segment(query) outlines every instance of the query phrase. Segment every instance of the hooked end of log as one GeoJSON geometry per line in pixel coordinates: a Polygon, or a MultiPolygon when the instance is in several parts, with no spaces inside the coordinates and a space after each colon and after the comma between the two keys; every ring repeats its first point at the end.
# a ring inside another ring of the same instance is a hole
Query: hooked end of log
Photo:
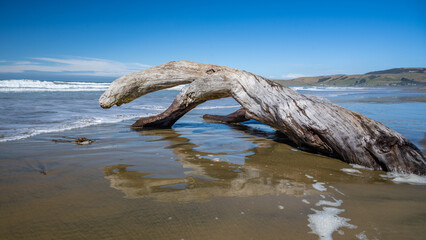
{"type": "Polygon", "coordinates": [[[230,70],[226,67],[217,65],[196,63],[191,61],[182,60],[180,61],[173,61],[141,71],[128,74],[117,79],[112,82],[109,87],[102,95],[99,100],[99,103],[102,108],[110,108],[115,105],[120,106],[146,94],[160,90],[169,88],[180,85],[190,83],[197,79],[223,72],[225,69],[230,70]]]}

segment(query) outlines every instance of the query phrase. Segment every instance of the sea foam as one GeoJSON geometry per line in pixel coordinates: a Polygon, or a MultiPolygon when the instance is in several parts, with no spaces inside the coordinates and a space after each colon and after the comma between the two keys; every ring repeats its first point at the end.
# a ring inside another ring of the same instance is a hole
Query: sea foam
{"type": "MultiPolygon", "coordinates": [[[[62,81],[48,81],[25,79],[12,79],[10,80],[0,80],[0,92],[76,92],[83,91],[81,92],[94,91],[104,91],[108,89],[110,83],[104,82],[84,82],[62,81]]],[[[180,91],[186,84],[180,85],[166,89],[164,90],[180,91]]]]}
{"type": "Polygon", "coordinates": [[[350,165],[354,168],[360,169],[373,170],[375,169],[368,167],[367,167],[357,164],[348,164],[350,165]]]}
{"type": "Polygon", "coordinates": [[[105,91],[109,87],[110,83],[81,82],[76,82],[54,81],[45,81],[35,80],[22,79],[18,80],[0,80],[0,92],[43,92],[56,91],[60,92],[71,91],[105,91]]]}
{"type": "Polygon", "coordinates": [[[357,174],[361,174],[361,171],[357,170],[358,169],[347,168],[343,168],[339,170],[341,170],[341,171],[351,174],[355,175],[357,174]]]}
{"type": "Polygon", "coordinates": [[[338,200],[334,198],[333,197],[334,202],[325,200],[321,200],[314,205],[318,206],[327,205],[327,206],[340,207],[343,202],[342,200],[338,200]]]}
{"type": "Polygon", "coordinates": [[[314,209],[310,209],[316,213],[308,215],[308,219],[309,223],[308,225],[312,230],[313,233],[318,235],[321,240],[332,240],[332,234],[340,228],[345,227],[352,229],[354,229],[358,227],[349,223],[350,219],[338,216],[338,215],[346,210],[332,207],[322,207],[322,211],[314,209]]]}
{"type": "Polygon", "coordinates": [[[292,86],[290,88],[296,91],[353,91],[364,91],[369,89],[370,88],[360,87],[341,87],[323,86],[292,86]]]}
{"type": "Polygon", "coordinates": [[[324,185],[326,183],[320,182],[316,182],[318,183],[312,184],[313,188],[319,191],[322,191],[323,192],[327,190],[326,186],[325,188],[324,185]]]}
{"type": "MultiPolygon", "coordinates": [[[[314,205],[319,206],[323,206],[321,210],[310,208],[314,213],[308,215],[309,226],[314,234],[318,235],[321,240],[332,240],[332,234],[336,231],[343,236],[344,232],[340,228],[344,227],[354,229],[358,227],[354,225],[349,223],[350,219],[339,216],[338,215],[346,210],[337,208],[341,206],[343,202],[343,200],[338,199],[331,197],[333,201],[325,200],[320,200],[314,205]]],[[[314,188],[320,191],[326,191],[325,183],[322,182],[318,182],[312,185],[314,188]]],[[[304,201],[305,199],[301,200],[305,203],[309,203],[308,201],[304,201]]],[[[319,195],[324,199],[325,199],[325,196],[319,195]]],[[[337,189],[331,186],[330,185],[330,188],[337,189]]]]}
{"type": "MultiPolygon", "coordinates": [[[[84,119],[79,120],[71,123],[64,123],[56,125],[52,125],[48,127],[38,127],[23,129],[19,132],[17,132],[11,136],[6,136],[0,139],[0,142],[14,141],[24,139],[41,134],[48,133],[61,132],[81,128],[102,124],[115,123],[133,119],[138,117],[142,117],[141,113],[137,115],[135,114],[123,115],[115,115],[109,118],[105,117],[91,117],[84,119]]],[[[153,114],[145,114],[148,116],[153,114]]]]}
{"type": "Polygon", "coordinates": [[[230,106],[204,106],[196,107],[196,109],[201,110],[217,109],[221,109],[234,108],[241,108],[241,105],[234,105],[230,106]]]}
{"type": "Polygon", "coordinates": [[[414,185],[425,185],[426,183],[426,176],[421,176],[413,174],[407,174],[399,173],[389,172],[386,174],[379,175],[382,177],[390,180],[396,183],[406,183],[414,185]]]}

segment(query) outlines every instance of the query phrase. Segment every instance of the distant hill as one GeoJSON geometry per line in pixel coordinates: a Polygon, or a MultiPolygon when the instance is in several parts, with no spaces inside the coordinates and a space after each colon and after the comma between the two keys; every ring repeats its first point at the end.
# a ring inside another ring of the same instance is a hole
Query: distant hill
{"type": "Polygon", "coordinates": [[[365,74],[353,75],[333,75],[329,76],[307,77],[302,77],[291,80],[275,80],[283,85],[289,86],[304,85],[327,86],[367,86],[371,87],[376,86],[407,86],[426,87],[426,68],[393,68],[393,69],[370,72],[365,74]]]}

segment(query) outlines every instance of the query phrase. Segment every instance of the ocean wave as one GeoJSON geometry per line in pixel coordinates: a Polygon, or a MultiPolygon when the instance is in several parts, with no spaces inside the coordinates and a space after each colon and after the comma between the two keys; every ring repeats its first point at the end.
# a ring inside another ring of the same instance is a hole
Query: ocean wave
{"type": "Polygon", "coordinates": [[[182,84],[184,85],[179,85],[177,86],[165,89],[166,90],[179,91],[188,84],[182,84]]]}
{"type": "Polygon", "coordinates": [[[167,106],[155,105],[133,105],[135,106],[127,107],[131,109],[144,110],[150,110],[163,111],[167,109],[168,108],[167,106]]]}
{"type": "Polygon", "coordinates": [[[212,106],[198,107],[195,109],[202,110],[215,109],[219,109],[234,108],[239,108],[242,106],[240,105],[233,105],[231,106],[212,106]]]}
{"type": "MultiPolygon", "coordinates": [[[[20,79],[13,79],[9,80],[0,80],[0,92],[68,92],[91,91],[104,91],[108,89],[110,83],[100,82],[78,82],[56,81],[44,81],[40,80],[20,79]]],[[[171,91],[180,91],[186,84],[180,85],[166,89],[164,90],[171,91]]]]}
{"type": "MultiPolygon", "coordinates": [[[[169,106],[153,105],[137,105],[130,107],[131,109],[146,110],[154,110],[163,111],[167,109],[168,107],[169,106]]],[[[230,106],[200,106],[195,108],[195,109],[200,110],[219,109],[235,108],[239,108],[242,106],[238,105],[234,105],[230,106]]]]}
{"type": "Polygon", "coordinates": [[[109,87],[110,83],[81,82],[50,81],[30,80],[26,79],[15,79],[11,80],[0,80],[0,92],[51,92],[55,91],[59,92],[82,91],[105,91],[109,87]]]}
{"type": "Polygon", "coordinates": [[[318,86],[292,86],[290,88],[296,91],[364,91],[369,89],[371,88],[361,87],[344,87],[318,86]]]}
{"type": "Polygon", "coordinates": [[[39,127],[20,129],[20,132],[16,132],[13,136],[5,136],[0,139],[0,142],[4,142],[20,140],[24,139],[41,134],[47,133],[60,132],[81,128],[102,124],[107,124],[116,123],[136,118],[149,116],[153,113],[148,113],[144,114],[131,114],[121,115],[121,114],[110,117],[90,117],[76,121],[72,123],[63,123],[59,125],[48,126],[50,128],[43,127],[39,127]]]}

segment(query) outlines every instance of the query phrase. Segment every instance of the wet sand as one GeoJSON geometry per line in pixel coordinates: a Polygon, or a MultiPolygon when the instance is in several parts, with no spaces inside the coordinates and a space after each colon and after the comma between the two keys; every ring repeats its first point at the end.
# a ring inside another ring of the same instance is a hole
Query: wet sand
{"type": "MultiPolygon", "coordinates": [[[[45,134],[19,141],[0,143],[0,239],[319,239],[318,235],[313,233],[312,216],[327,207],[343,210],[337,216],[347,224],[332,233],[333,239],[422,239],[426,234],[426,185],[397,184],[381,176],[385,172],[357,169],[336,159],[302,151],[290,145],[284,137],[259,124],[251,123],[248,127],[206,123],[197,115],[194,121],[180,120],[173,129],[135,132],[128,127],[133,121],[101,125],[59,133],[45,134]],[[62,136],[97,139],[92,145],[81,145],[51,141],[62,136]],[[328,205],[320,205],[328,200],[328,205]]],[[[324,230],[327,226],[325,219],[317,225],[324,230]]]]}

